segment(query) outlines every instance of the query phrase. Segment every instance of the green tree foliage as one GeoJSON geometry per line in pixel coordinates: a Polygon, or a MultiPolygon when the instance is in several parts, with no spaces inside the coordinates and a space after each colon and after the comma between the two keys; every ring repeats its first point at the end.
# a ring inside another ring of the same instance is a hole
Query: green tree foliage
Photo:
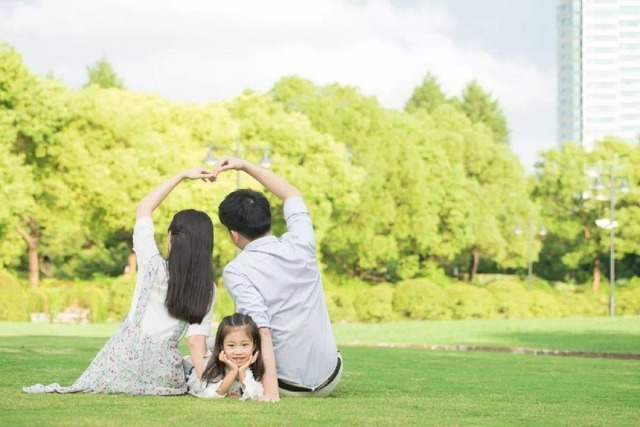
{"type": "Polygon", "coordinates": [[[450,104],[445,104],[433,111],[431,118],[437,125],[429,137],[445,150],[449,166],[445,171],[456,176],[446,188],[453,188],[454,192],[448,191],[446,203],[451,203],[454,196],[455,204],[444,211],[442,215],[447,224],[447,231],[458,244],[458,254],[465,254],[460,260],[469,259],[469,280],[476,274],[480,256],[488,257],[504,267],[515,267],[526,263],[526,243],[512,232],[516,222],[537,217],[536,209],[529,199],[527,182],[524,170],[506,144],[494,144],[493,135],[485,126],[471,122],[463,113],[450,104]]]}
{"type": "Polygon", "coordinates": [[[375,99],[363,96],[355,88],[333,85],[317,88],[310,82],[297,78],[287,78],[280,81],[272,91],[273,97],[290,110],[304,113],[316,129],[331,136],[348,147],[350,156],[341,162],[351,164],[352,175],[361,168],[366,171],[366,179],[360,184],[354,183],[360,194],[360,201],[343,234],[334,236],[326,254],[333,262],[333,266],[351,274],[375,280],[413,277],[420,268],[421,258],[433,250],[434,238],[438,229],[438,203],[443,193],[436,183],[431,187],[430,176],[436,175],[437,165],[426,166],[413,136],[416,123],[411,117],[381,108],[375,99]],[[425,189],[425,183],[429,183],[430,189],[425,189]]]}
{"type": "MultiPolygon", "coordinates": [[[[358,168],[351,168],[346,161],[346,147],[329,136],[315,130],[307,118],[297,113],[288,112],[282,104],[278,103],[270,96],[248,92],[237,97],[228,107],[232,117],[235,122],[245,150],[245,158],[258,162],[260,155],[260,149],[270,149],[273,162],[273,170],[285,176],[301,190],[310,209],[313,213],[316,236],[316,245],[321,254],[331,253],[336,245],[349,235],[349,219],[359,214],[357,209],[360,204],[359,190],[365,178],[364,172],[358,168]]],[[[281,208],[282,202],[270,195],[277,222],[273,230],[278,234],[285,231],[281,208]]],[[[228,239],[223,239],[228,260],[234,255],[235,251],[228,239]]],[[[229,191],[233,189],[229,184],[235,184],[235,178],[223,180],[219,183],[229,191]]],[[[246,186],[251,178],[243,177],[242,186],[246,186]]],[[[229,152],[234,144],[234,139],[228,139],[229,152]]]]}
{"type": "Polygon", "coordinates": [[[620,179],[625,176],[632,190],[629,194],[616,194],[615,218],[620,224],[616,231],[615,245],[617,249],[616,259],[639,252],[640,230],[637,223],[640,206],[637,171],[640,164],[638,146],[614,139],[607,139],[596,145],[594,150],[587,152],[578,144],[567,143],[560,149],[552,149],[544,153],[539,164],[539,176],[534,195],[542,209],[544,221],[548,226],[552,239],[546,239],[541,262],[552,265],[559,258],[565,269],[555,269],[550,278],[559,280],[582,270],[592,275],[593,289],[598,290],[604,260],[608,260],[609,244],[609,231],[596,227],[596,218],[609,218],[609,165],[612,161],[617,167],[614,189],[621,184],[620,179]],[[589,177],[587,172],[598,168],[606,188],[601,191],[593,190],[593,177],[589,177]]]}
{"type": "Polygon", "coordinates": [[[8,128],[1,141],[3,151],[12,153],[6,160],[16,159],[10,169],[5,171],[8,175],[21,174],[19,179],[25,182],[17,194],[21,196],[11,204],[9,210],[13,211],[12,220],[15,224],[5,230],[8,240],[15,243],[15,232],[23,238],[28,250],[28,260],[31,285],[38,286],[40,250],[41,242],[64,237],[73,240],[78,229],[67,216],[58,214],[63,206],[73,213],[74,194],[65,184],[65,165],[61,158],[65,152],[64,142],[59,137],[59,131],[70,119],[68,104],[69,100],[66,90],[60,83],[49,79],[40,79],[29,73],[18,54],[10,48],[4,47],[0,51],[0,62],[3,68],[0,74],[0,98],[2,102],[2,125],[8,128]]]}
{"type": "MultiPolygon", "coordinates": [[[[264,149],[270,150],[274,169],[300,187],[313,214],[319,254],[324,268],[333,275],[348,275],[369,281],[390,282],[432,275],[434,270],[467,260],[474,275],[481,255],[503,269],[526,266],[526,241],[512,233],[515,222],[538,217],[528,198],[527,182],[522,169],[506,144],[497,144],[490,128],[469,118],[464,111],[444,98],[434,77],[428,75],[408,106],[411,113],[383,109],[375,98],[364,96],[355,88],[338,85],[317,86],[302,78],[284,78],[266,95],[246,91],[231,102],[202,105],[173,103],[155,95],[132,93],[95,83],[77,92],[54,80],[35,76],[25,68],[18,54],[8,48],[2,50],[0,84],[0,152],[6,204],[0,210],[1,264],[25,272],[29,263],[36,282],[41,270],[60,278],[120,274],[128,261],[136,201],[173,172],[203,160],[208,146],[218,146],[216,155],[233,153],[237,137],[241,140],[241,156],[257,163],[264,149]]],[[[176,189],[155,215],[158,241],[162,240],[171,217],[177,210],[191,207],[207,211],[215,219],[218,202],[237,185],[235,174],[225,174],[215,184],[189,183],[176,189]]],[[[223,266],[236,252],[219,223],[216,227],[215,265],[223,266]]],[[[276,235],[285,230],[279,201],[273,199],[276,235]]],[[[241,187],[258,185],[249,178],[241,175],[241,187]]],[[[388,301],[389,291],[374,294],[388,301]]]]}
{"type": "Polygon", "coordinates": [[[448,101],[441,89],[440,84],[434,74],[428,73],[425,77],[421,85],[415,88],[411,97],[405,107],[405,111],[412,113],[416,112],[419,109],[423,109],[430,112],[441,105],[448,102],[448,101]]]}
{"type": "Polygon", "coordinates": [[[484,90],[477,81],[472,81],[467,85],[462,94],[462,99],[456,103],[459,107],[473,123],[482,123],[488,127],[493,133],[495,141],[502,143],[508,143],[509,139],[509,132],[505,115],[499,105],[498,101],[489,93],[484,90]]]}
{"type": "Polygon", "coordinates": [[[109,88],[124,89],[123,81],[116,73],[112,66],[104,56],[101,59],[92,64],[87,67],[87,73],[88,81],[85,85],[85,87],[95,85],[101,88],[109,88]]]}

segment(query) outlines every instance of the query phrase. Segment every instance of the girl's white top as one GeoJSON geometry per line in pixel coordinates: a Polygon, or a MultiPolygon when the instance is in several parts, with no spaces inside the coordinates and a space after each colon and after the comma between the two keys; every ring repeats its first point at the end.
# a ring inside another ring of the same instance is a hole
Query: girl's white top
{"type": "MultiPolygon", "coordinates": [[[[180,320],[170,316],[164,304],[166,298],[168,286],[168,274],[166,260],[159,269],[152,287],[148,303],[140,324],[141,329],[147,334],[160,340],[170,337],[179,325],[180,320]]],[[[133,241],[134,245],[133,249],[136,253],[138,266],[142,265],[153,257],[160,254],[154,238],[154,227],[151,217],[142,217],[137,220],[134,230],[133,241]]],[[[212,336],[211,321],[211,309],[201,323],[189,325],[186,336],[199,335],[212,336]]],[[[133,318],[141,287],[141,281],[137,281],[128,317],[133,318]]]]}
{"type": "Polygon", "coordinates": [[[217,392],[223,382],[222,378],[213,382],[207,383],[199,379],[193,368],[187,376],[188,393],[201,398],[221,398],[230,395],[235,395],[240,396],[240,400],[252,400],[262,396],[264,393],[262,384],[255,380],[251,369],[249,368],[245,373],[244,385],[237,379],[233,382],[226,394],[220,396],[217,392]]]}

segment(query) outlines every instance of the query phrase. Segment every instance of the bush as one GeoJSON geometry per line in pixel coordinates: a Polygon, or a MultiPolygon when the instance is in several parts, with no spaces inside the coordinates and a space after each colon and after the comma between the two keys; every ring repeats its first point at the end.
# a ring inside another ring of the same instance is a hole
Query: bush
{"type": "Polygon", "coordinates": [[[449,312],[447,306],[447,299],[446,295],[441,288],[431,282],[427,279],[413,279],[397,283],[393,297],[392,306],[394,311],[400,315],[406,317],[413,319],[445,319],[449,318],[449,312]]]}
{"type": "Polygon", "coordinates": [[[496,311],[498,316],[502,318],[525,318],[530,317],[528,297],[528,293],[520,282],[506,279],[501,280],[489,283],[485,288],[495,297],[496,303],[496,311]]]}
{"type": "Polygon", "coordinates": [[[26,289],[19,281],[19,280],[4,270],[0,270],[0,299],[0,320],[21,321],[28,320],[29,316],[28,308],[29,302],[25,295],[26,289]]]}
{"type": "Polygon", "coordinates": [[[485,289],[469,285],[458,284],[447,288],[446,291],[448,298],[449,308],[452,314],[452,319],[466,319],[470,318],[485,319],[497,317],[497,302],[493,295],[485,289]]]}
{"type": "Polygon", "coordinates": [[[566,292],[555,295],[560,308],[562,316],[568,317],[577,316],[598,316],[607,314],[607,307],[602,305],[597,297],[592,296],[590,297],[584,294],[566,292]]]}
{"type": "Polygon", "coordinates": [[[620,314],[625,315],[640,315],[640,287],[634,287],[636,286],[622,290],[617,296],[616,301],[618,310],[620,314]]]}
{"type": "Polygon", "coordinates": [[[216,289],[216,298],[213,311],[214,315],[213,323],[219,323],[224,316],[232,315],[235,311],[235,303],[232,298],[226,290],[225,286],[218,286],[216,289]]]}
{"type": "Polygon", "coordinates": [[[539,290],[534,290],[529,293],[529,310],[533,317],[559,317],[563,314],[559,303],[553,294],[539,290]]]}
{"type": "MultiPolygon", "coordinates": [[[[634,288],[639,289],[640,289],[640,277],[636,276],[635,276],[624,283],[624,285],[620,287],[626,290],[634,288]]],[[[618,288],[618,283],[616,283],[616,288],[618,288]]]]}
{"type": "Polygon", "coordinates": [[[358,320],[366,322],[379,322],[385,320],[390,320],[394,318],[394,313],[392,308],[392,304],[394,292],[394,288],[387,284],[381,284],[362,289],[357,293],[356,300],[354,304],[358,320]]]}
{"type": "Polygon", "coordinates": [[[358,320],[358,315],[355,308],[355,302],[357,298],[358,289],[362,289],[349,286],[341,286],[329,289],[325,291],[325,297],[331,321],[354,321],[358,320]]]}
{"type": "Polygon", "coordinates": [[[136,275],[128,275],[105,279],[104,282],[97,285],[101,291],[95,291],[99,294],[105,295],[105,301],[106,305],[103,309],[106,313],[106,317],[103,317],[101,321],[112,322],[121,322],[129,311],[134,293],[136,280],[136,275]]]}

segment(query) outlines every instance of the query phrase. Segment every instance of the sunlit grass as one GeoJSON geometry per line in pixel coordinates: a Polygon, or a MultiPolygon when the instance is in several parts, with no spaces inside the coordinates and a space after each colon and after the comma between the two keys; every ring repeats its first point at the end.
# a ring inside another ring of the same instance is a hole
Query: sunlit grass
{"type": "MultiPolygon", "coordinates": [[[[345,375],[334,396],[329,398],[304,400],[284,399],[277,405],[229,400],[206,401],[189,397],[159,397],[91,395],[23,395],[20,387],[38,382],[70,384],[78,377],[113,330],[113,325],[61,326],[0,323],[0,425],[349,425],[638,425],[640,419],[640,362],[633,361],[513,355],[505,354],[440,352],[409,349],[342,347],[345,363],[345,375]]],[[[472,339],[476,336],[503,336],[507,323],[459,322],[444,322],[427,325],[423,322],[406,322],[402,324],[363,325],[336,325],[336,334],[340,341],[426,341],[452,334],[458,339],[472,339]],[[421,328],[438,327],[424,335],[421,328]]],[[[619,319],[600,329],[581,320],[550,326],[555,323],[549,319],[546,329],[568,335],[574,334],[573,343],[582,349],[617,348],[618,334],[625,334],[632,341],[639,341],[638,318],[619,319]],[[598,329],[597,338],[591,338],[590,327],[598,329]]],[[[527,334],[541,332],[539,322],[527,321],[514,329],[527,334]]],[[[555,335],[541,334],[534,343],[543,344],[548,337],[555,344],[560,343],[555,335]]],[[[522,342],[517,333],[504,339],[522,342]]]]}

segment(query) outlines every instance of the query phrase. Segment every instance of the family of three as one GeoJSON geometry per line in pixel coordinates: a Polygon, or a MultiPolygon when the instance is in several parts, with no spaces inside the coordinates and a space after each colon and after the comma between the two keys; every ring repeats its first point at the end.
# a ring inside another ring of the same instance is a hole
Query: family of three
{"type": "Polygon", "coordinates": [[[68,388],[55,383],[22,388],[25,393],[71,393],[75,392],[159,395],[177,395],[189,393],[199,397],[231,397],[276,401],[282,396],[327,396],[335,389],[343,373],[342,360],[335,343],[323,294],[315,247],[314,232],[309,212],[299,191],[280,176],[240,159],[224,156],[212,172],[197,167],[180,173],[156,188],[141,200],[137,207],[133,239],[138,265],[138,275],[130,310],[115,334],[103,347],[83,374],[68,388]],[[207,347],[207,337],[212,336],[211,311],[215,297],[212,260],[213,242],[213,223],[206,213],[191,209],[178,212],[170,223],[167,236],[168,258],[162,259],[155,241],[152,213],[182,180],[216,181],[219,173],[230,170],[246,172],[283,201],[287,232],[279,238],[271,234],[271,212],[269,202],[262,193],[246,189],[232,192],[219,204],[219,220],[229,231],[230,238],[241,251],[224,269],[223,277],[226,288],[234,300],[237,313],[224,318],[218,327],[212,350],[207,347]],[[177,346],[186,333],[191,355],[184,359],[177,346]]]}

